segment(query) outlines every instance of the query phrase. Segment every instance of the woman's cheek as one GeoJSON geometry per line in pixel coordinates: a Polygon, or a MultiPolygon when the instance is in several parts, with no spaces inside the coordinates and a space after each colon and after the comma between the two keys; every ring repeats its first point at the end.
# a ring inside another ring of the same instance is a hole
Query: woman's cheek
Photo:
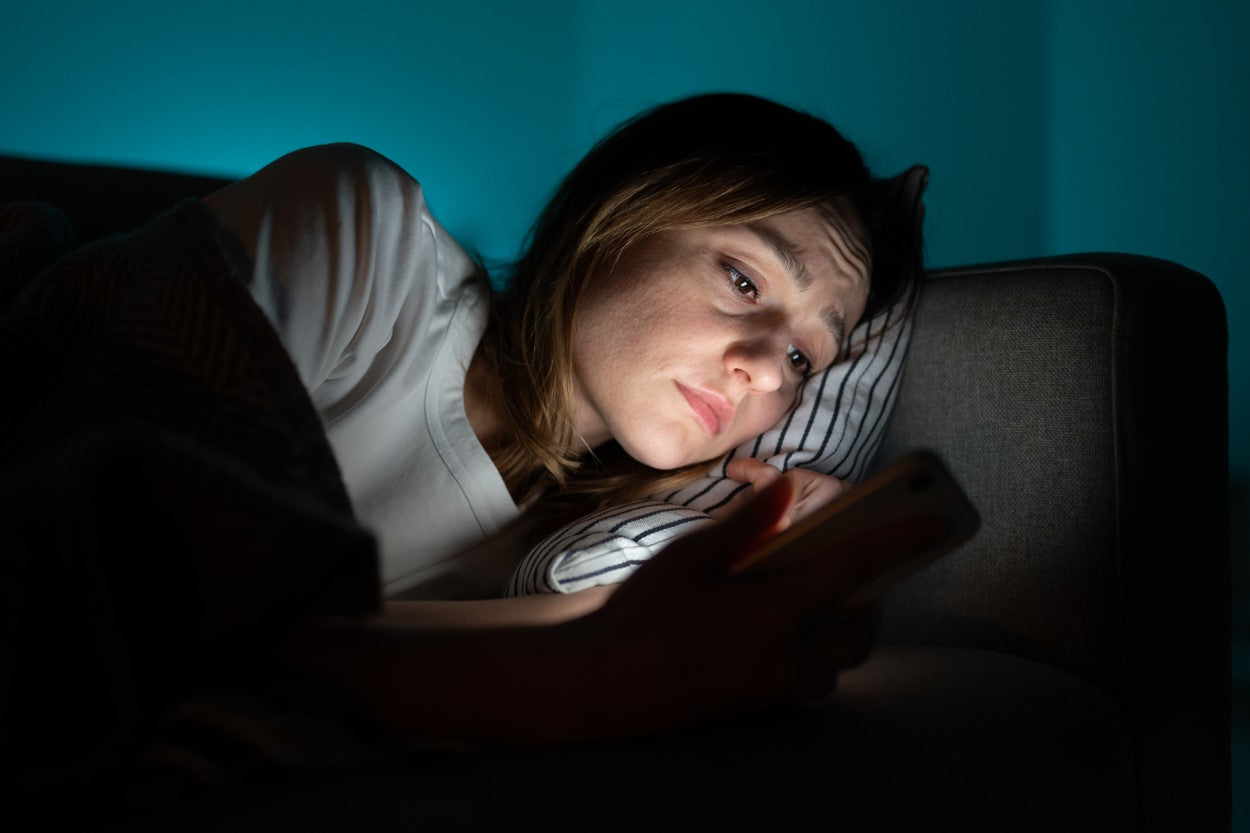
{"type": "Polygon", "coordinates": [[[782,417],[794,399],[793,390],[785,393],[780,392],[769,394],[766,399],[757,403],[757,407],[753,407],[735,434],[731,447],[735,447],[748,440],[752,439],[773,427],[782,417]]]}

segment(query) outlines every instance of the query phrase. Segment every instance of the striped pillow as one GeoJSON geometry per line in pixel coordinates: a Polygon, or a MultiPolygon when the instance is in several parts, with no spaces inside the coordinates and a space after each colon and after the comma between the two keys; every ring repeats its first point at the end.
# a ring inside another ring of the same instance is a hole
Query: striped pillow
{"type": "Polygon", "coordinates": [[[713,520],[708,514],[747,487],[725,476],[729,461],[744,456],[759,458],[785,471],[793,467],[807,468],[854,482],[860,479],[873,459],[895,399],[912,323],[902,304],[858,326],[850,333],[850,357],[806,381],[797,406],[774,428],[733,450],[716,464],[705,477],[681,490],[589,514],[557,530],[532,549],[514,572],[503,589],[507,597],[540,593],[570,593],[596,585],[620,583],[638,566],[676,538],[713,520]]]}

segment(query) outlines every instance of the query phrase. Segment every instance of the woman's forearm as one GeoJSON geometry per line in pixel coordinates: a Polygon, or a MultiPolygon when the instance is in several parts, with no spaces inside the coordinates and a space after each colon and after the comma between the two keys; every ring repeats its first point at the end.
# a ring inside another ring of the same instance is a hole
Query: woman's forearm
{"type": "MultiPolygon", "coordinates": [[[[508,606],[411,608],[419,616],[455,614],[439,623],[406,624],[387,616],[314,620],[293,626],[265,650],[262,659],[307,683],[337,693],[382,730],[423,739],[475,739],[522,743],[557,743],[644,735],[828,694],[840,670],[864,661],[876,631],[876,605],[848,614],[843,602],[849,589],[858,586],[855,559],[811,559],[795,568],[747,577],[728,577],[728,568],[774,533],[797,494],[792,479],[781,478],[735,515],[680,538],[629,576],[595,611],[546,625],[531,619],[503,626],[487,620],[509,621],[508,606]],[[486,614],[470,623],[470,611],[486,614]]],[[[580,604],[551,597],[549,604],[580,604]]]]}
{"type": "Polygon", "coordinates": [[[379,624],[455,629],[557,624],[597,610],[614,589],[615,585],[588,588],[572,594],[544,594],[515,597],[460,601],[387,601],[374,621],[379,624]]]}
{"type": "Polygon", "coordinates": [[[335,692],[379,730],[425,739],[472,739],[522,743],[544,743],[573,741],[613,735],[611,712],[595,714],[595,707],[605,705],[602,693],[596,694],[591,630],[578,621],[542,627],[476,627],[462,630],[405,626],[377,619],[339,619],[306,623],[289,632],[276,646],[276,658],[281,667],[306,683],[335,692]]]}

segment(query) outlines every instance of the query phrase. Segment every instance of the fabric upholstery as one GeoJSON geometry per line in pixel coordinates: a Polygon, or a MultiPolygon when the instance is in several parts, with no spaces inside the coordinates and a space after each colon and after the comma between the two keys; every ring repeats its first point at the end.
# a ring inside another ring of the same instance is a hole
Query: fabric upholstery
{"type": "Polygon", "coordinates": [[[1227,811],[1229,684],[1227,334],[1223,305],[1211,281],[1172,262],[1125,254],[1093,253],[947,270],[931,276],[920,302],[903,388],[880,457],[918,446],[939,447],[981,512],[984,528],[968,545],[897,587],[884,598],[883,642],[898,644],[977,646],[1037,659],[1080,676],[1122,700],[1138,743],[1138,772],[1149,829],[1218,828],[1227,811]]]}
{"type": "Polygon", "coordinates": [[[0,592],[4,676],[0,676],[0,799],[17,815],[34,808],[48,817],[112,805],[135,786],[167,708],[194,690],[234,684],[248,645],[293,620],[311,616],[369,614],[381,606],[374,538],[356,523],[335,461],[311,403],[276,335],[216,247],[218,228],[203,204],[191,199],[132,232],[80,248],[34,277],[0,318],[0,355],[7,370],[5,407],[0,410],[0,592]]]}
{"type": "Polygon", "coordinates": [[[882,450],[882,459],[915,447],[941,447],[948,464],[982,515],[982,530],[962,551],[941,560],[890,595],[889,639],[929,641],[964,622],[975,622],[984,647],[1020,649],[1020,641],[1051,661],[1086,671],[1107,667],[1115,649],[1113,610],[1116,591],[1112,363],[1113,294],[1106,282],[1035,272],[1015,275],[1009,283],[991,275],[929,280],[917,309],[917,328],[922,331],[903,378],[904,391],[882,450]]]}
{"type": "Polygon", "coordinates": [[[17,294],[29,278],[69,251],[72,245],[72,228],[69,220],[58,207],[38,202],[10,202],[0,205],[0,310],[4,309],[17,294]]]}

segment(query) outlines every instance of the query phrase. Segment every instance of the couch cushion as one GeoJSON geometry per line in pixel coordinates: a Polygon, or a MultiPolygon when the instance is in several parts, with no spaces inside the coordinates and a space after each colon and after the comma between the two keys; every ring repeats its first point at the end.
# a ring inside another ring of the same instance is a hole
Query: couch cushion
{"type": "Polygon", "coordinates": [[[1149,814],[1159,829],[1216,829],[1227,822],[1229,608],[1226,323],[1219,292],[1207,278],[1170,261],[1127,254],[1091,253],[946,270],[927,281],[917,310],[907,371],[881,453],[883,458],[918,445],[939,449],[983,517],[982,530],[969,544],[894,588],[884,599],[883,642],[972,646],[1007,651],[1063,667],[1116,694],[1133,722],[1144,795],[1153,802],[1149,814]]]}
{"type": "Polygon", "coordinates": [[[1115,479],[1113,343],[1116,293],[1111,281],[1091,270],[1020,267],[936,276],[927,282],[918,305],[908,369],[882,450],[883,458],[919,446],[939,449],[982,517],[982,529],[969,544],[898,586],[885,597],[885,640],[909,644],[957,644],[1000,649],[1049,660],[1090,675],[1114,665],[1118,584],[1115,519],[1117,497],[1115,479]]]}

